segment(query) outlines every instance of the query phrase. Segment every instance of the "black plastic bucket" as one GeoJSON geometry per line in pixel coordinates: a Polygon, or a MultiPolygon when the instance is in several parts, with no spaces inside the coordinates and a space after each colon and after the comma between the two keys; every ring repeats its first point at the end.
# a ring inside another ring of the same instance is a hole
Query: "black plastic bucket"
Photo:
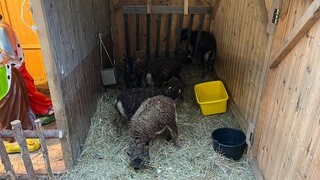
{"type": "Polygon", "coordinates": [[[246,137],[244,133],[240,130],[231,128],[221,128],[217,129],[212,132],[213,146],[214,150],[233,160],[238,160],[242,157],[244,150],[246,146],[245,141],[246,143],[246,137]]]}

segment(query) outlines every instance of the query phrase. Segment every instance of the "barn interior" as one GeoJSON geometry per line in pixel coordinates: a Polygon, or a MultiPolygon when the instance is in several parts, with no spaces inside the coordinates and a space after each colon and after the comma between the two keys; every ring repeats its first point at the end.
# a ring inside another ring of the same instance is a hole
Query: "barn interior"
{"type": "Polygon", "coordinates": [[[320,0],[245,0],[241,1],[223,0],[179,1],[173,0],[149,1],[133,0],[135,1],[105,0],[86,1],[74,0],[66,2],[62,0],[49,1],[39,0],[30,0],[30,6],[39,39],[50,95],[54,103],[56,128],[64,130],[64,137],[60,139],[63,163],[67,172],[62,178],[78,179],[82,177],[90,179],[115,178],[138,179],[159,178],[170,179],[316,179],[320,176],[319,125],[319,60],[319,20],[320,0]],[[217,42],[217,58],[207,79],[200,78],[200,64],[185,65],[180,73],[186,85],[184,101],[177,101],[178,122],[182,148],[178,149],[160,137],[154,140],[150,149],[151,161],[144,170],[136,171],[129,167],[127,152],[129,135],[127,130],[121,137],[116,134],[115,119],[118,115],[112,104],[118,94],[123,90],[124,84],[121,74],[123,69],[122,59],[124,55],[132,54],[153,55],[159,49],[160,56],[167,53],[165,49],[176,50],[176,37],[182,27],[197,30],[201,25],[202,30],[214,34],[217,42]],[[224,83],[229,96],[227,113],[208,116],[203,116],[196,102],[193,87],[196,83],[220,79],[224,83]],[[240,129],[249,137],[246,151],[240,161],[232,161],[214,152],[212,147],[211,132],[219,127],[232,127],[240,129]],[[100,33],[117,71],[117,85],[104,86],[100,74],[102,69],[111,67],[107,56],[103,54],[101,62],[99,40],[96,36],[100,33]],[[206,14],[201,15],[200,7],[205,9],[206,14]],[[172,16],[167,12],[172,10],[172,16]],[[193,10],[198,14],[192,15],[193,10]]]}

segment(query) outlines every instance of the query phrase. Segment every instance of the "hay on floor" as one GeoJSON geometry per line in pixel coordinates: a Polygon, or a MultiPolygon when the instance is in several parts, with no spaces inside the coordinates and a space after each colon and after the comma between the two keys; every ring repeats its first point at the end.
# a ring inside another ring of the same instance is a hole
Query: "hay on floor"
{"type": "MultiPolygon", "coordinates": [[[[120,90],[107,89],[98,102],[98,107],[95,115],[92,119],[92,124],[84,147],[76,166],[59,179],[137,179],[141,180],[146,179],[222,179],[255,179],[245,154],[239,161],[233,161],[217,153],[213,149],[211,135],[212,131],[221,127],[234,127],[239,128],[231,112],[229,111],[223,114],[207,116],[202,116],[198,105],[194,96],[193,86],[199,82],[200,73],[198,68],[194,68],[192,64],[183,68],[182,72],[182,76],[187,86],[185,92],[185,96],[184,101],[176,101],[178,119],[179,137],[181,148],[177,149],[171,142],[167,142],[161,135],[151,142],[150,151],[150,161],[145,168],[137,171],[129,166],[128,148],[129,136],[128,127],[124,127],[121,137],[117,134],[115,120],[119,116],[113,105],[116,96],[119,94],[120,90]]],[[[211,80],[215,78],[209,77],[211,80]]]]}

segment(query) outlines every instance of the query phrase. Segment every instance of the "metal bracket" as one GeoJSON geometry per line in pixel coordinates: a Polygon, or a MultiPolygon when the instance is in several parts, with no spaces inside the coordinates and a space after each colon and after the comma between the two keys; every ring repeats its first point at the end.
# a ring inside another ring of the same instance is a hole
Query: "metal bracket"
{"type": "Polygon", "coordinates": [[[254,141],[254,125],[251,123],[250,123],[247,130],[246,138],[246,142],[248,146],[252,146],[254,141]]]}
{"type": "Polygon", "coordinates": [[[279,8],[275,8],[273,14],[272,22],[273,24],[277,24],[279,22],[280,16],[280,9],[279,8]]]}

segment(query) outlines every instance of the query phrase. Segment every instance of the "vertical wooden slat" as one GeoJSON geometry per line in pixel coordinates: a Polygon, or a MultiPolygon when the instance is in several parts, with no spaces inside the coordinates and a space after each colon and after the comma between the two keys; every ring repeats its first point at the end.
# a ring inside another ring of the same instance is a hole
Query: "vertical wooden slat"
{"type": "Polygon", "coordinates": [[[128,24],[128,14],[124,14],[123,17],[124,15],[124,26],[125,30],[124,28],[125,34],[125,41],[126,51],[126,55],[128,56],[132,55],[130,53],[130,45],[129,36],[129,32],[128,27],[129,29],[128,24]]]}
{"type": "Polygon", "coordinates": [[[21,124],[20,120],[15,120],[11,122],[12,127],[15,132],[16,139],[20,147],[21,151],[22,158],[28,175],[28,179],[32,180],[36,180],[36,177],[32,162],[29,154],[25,137],[23,135],[22,131],[21,124]]]}
{"type": "Polygon", "coordinates": [[[15,179],[15,175],[16,176],[13,168],[8,155],[6,151],[6,149],[2,138],[0,135],[0,153],[2,164],[4,165],[6,172],[11,178],[11,179],[15,179]]]}
{"type": "Polygon", "coordinates": [[[146,46],[146,55],[149,60],[150,58],[150,47],[151,49],[150,44],[150,40],[151,42],[150,37],[150,35],[151,31],[150,33],[151,20],[151,16],[152,15],[148,14],[146,16],[146,22],[147,20],[146,27],[147,25],[146,30],[147,28],[146,32],[147,30],[146,34],[147,32],[146,44],[147,48],[146,46]]]}
{"type": "Polygon", "coordinates": [[[184,15],[188,15],[188,10],[189,4],[188,0],[184,0],[184,15]]]}
{"type": "Polygon", "coordinates": [[[183,25],[183,17],[185,17],[181,14],[182,15],[178,15],[177,21],[178,21],[177,23],[177,27],[175,32],[176,36],[176,43],[175,48],[176,52],[175,53],[177,54],[179,49],[180,41],[181,30],[183,25]]]}
{"type": "Polygon", "coordinates": [[[42,127],[40,119],[37,119],[36,121],[35,119],[36,131],[41,143],[41,149],[44,161],[45,161],[45,166],[50,180],[51,179],[55,179],[55,178],[52,171],[50,164],[49,156],[48,151],[47,144],[46,146],[46,141],[43,134],[43,127],[42,127]]]}
{"type": "Polygon", "coordinates": [[[147,14],[151,14],[152,10],[152,0],[147,0],[147,14]]]}
{"type": "MultiPolygon", "coordinates": [[[[188,28],[187,45],[188,44],[189,44],[191,40],[191,33],[193,25],[194,18],[194,14],[191,14],[189,21],[188,28]]],[[[188,46],[186,45],[185,49],[187,50],[188,46]]]]}
{"type": "Polygon", "coordinates": [[[161,28],[161,24],[162,14],[158,14],[157,17],[156,23],[157,25],[156,32],[157,30],[156,39],[156,46],[155,57],[157,58],[159,57],[160,41],[161,28]]]}
{"type": "Polygon", "coordinates": [[[138,14],[136,14],[136,51],[139,51],[140,49],[140,15],[138,14]]]}
{"type": "Polygon", "coordinates": [[[166,38],[167,36],[166,43],[165,57],[168,57],[169,56],[169,52],[170,46],[169,48],[171,36],[172,19],[172,14],[169,14],[168,17],[167,29],[167,33],[166,38]]]}

